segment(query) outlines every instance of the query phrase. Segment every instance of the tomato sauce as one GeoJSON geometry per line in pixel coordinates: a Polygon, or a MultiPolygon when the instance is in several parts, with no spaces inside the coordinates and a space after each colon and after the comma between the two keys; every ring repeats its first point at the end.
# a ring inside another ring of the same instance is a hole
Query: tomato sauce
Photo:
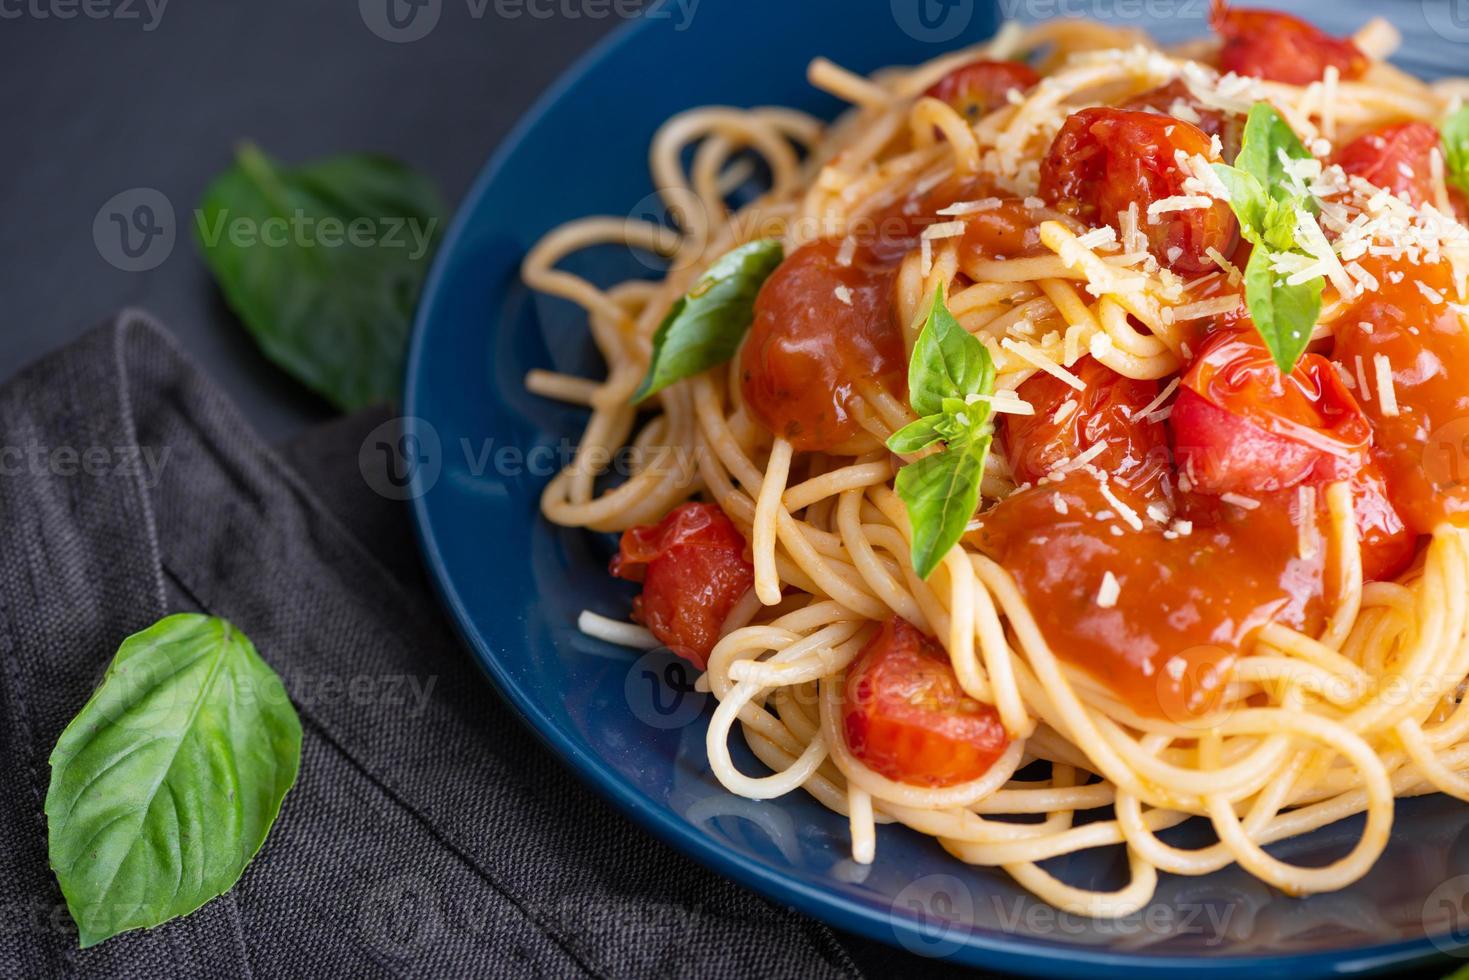
{"type": "MultiPolygon", "coordinates": [[[[1097,478],[1078,471],[1059,481],[1011,495],[982,516],[982,526],[965,538],[1010,571],[1048,643],[1059,658],[1088,672],[1142,715],[1182,721],[1208,712],[1218,702],[1218,676],[1259,627],[1274,620],[1311,633],[1323,627],[1327,528],[1314,514],[1322,545],[1310,560],[1298,556],[1299,531],[1292,519],[1293,493],[1263,499],[1255,510],[1202,502],[1190,512],[1195,520],[1190,534],[1180,535],[1145,517],[1143,530],[1134,530],[1116,517],[1101,521],[1094,515],[1117,508],[1102,495],[1097,478]],[[1098,600],[1107,571],[1114,575],[1120,588],[1113,605],[1105,608],[1098,600]]],[[[1149,500],[1114,482],[1110,492],[1142,516],[1149,500]]]]}
{"type": "Polygon", "coordinates": [[[1363,266],[1381,283],[1378,291],[1368,294],[1338,321],[1334,358],[1354,376],[1359,358],[1372,397],[1357,396],[1374,432],[1374,456],[1386,474],[1392,500],[1416,533],[1427,534],[1443,521],[1469,526],[1469,379],[1469,335],[1459,314],[1447,304],[1456,296],[1449,264],[1413,265],[1380,257],[1363,258],[1363,266]],[[1375,357],[1384,356],[1390,365],[1398,414],[1388,414],[1378,389],[1375,357]],[[1435,304],[1418,287],[1418,282],[1444,295],[1449,302],[1435,304]],[[1390,280],[1393,273],[1402,274],[1400,283],[1390,280]]]}

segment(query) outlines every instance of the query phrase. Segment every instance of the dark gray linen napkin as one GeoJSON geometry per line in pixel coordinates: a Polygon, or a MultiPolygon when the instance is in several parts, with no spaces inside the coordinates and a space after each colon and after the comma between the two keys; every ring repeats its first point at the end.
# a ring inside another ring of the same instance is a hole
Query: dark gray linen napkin
{"type": "Polygon", "coordinates": [[[734,886],[651,840],[554,763],[483,678],[443,621],[419,568],[404,507],[372,493],[357,466],[361,440],[387,413],[349,417],[276,452],[258,439],[227,400],[148,316],[129,311],[0,387],[0,869],[0,975],[198,977],[369,976],[850,977],[901,970],[909,976],[939,967],[828,928],[734,886]],[[306,729],[301,775],[268,842],[234,891],[184,919],[80,952],[46,858],[43,803],[51,746],[94,688],[122,638],[170,612],[204,611],[236,622],[286,681],[306,729]]]}

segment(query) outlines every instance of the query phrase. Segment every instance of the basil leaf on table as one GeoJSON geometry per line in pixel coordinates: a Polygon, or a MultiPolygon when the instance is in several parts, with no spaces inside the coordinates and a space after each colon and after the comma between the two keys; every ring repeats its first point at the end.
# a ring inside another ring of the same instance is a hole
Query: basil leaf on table
{"type": "Polygon", "coordinates": [[[442,228],[443,205],[431,182],[391,159],[373,155],[347,155],[284,169],[248,143],[238,150],[236,164],[208,185],[196,215],[196,235],[202,254],[228,303],[270,359],[344,411],[396,398],[414,307],[442,228]]]}
{"type": "Polygon", "coordinates": [[[632,398],[638,403],[673,383],[695,375],[731,359],[752,322],[755,300],[763,283],[784,259],[782,241],[772,238],[753,241],[732,250],[714,262],[687,293],[676,302],[655,333],[650,368],[632,398]]]}
{"type": "Polygon", "coordinates": [[[1320,313],[1325,278],[1319,275],[1302,283],[1291,285],[1272,267],[1276,257],[1287,254],[1306,255],[1298,240],[1298,227],[1310,232],[1319,206],[1309,191],[1290,175],[1284,161],[1313,159],[1282,117],[1265,102],[1253,105],[1246,125],[1243,144],[1234,165],[1214,164],[1213,169],[1223,184],[1240,225],[1241,235],[1254,245],[1244,276],[1246,304],[1256,329],[1282,373],[1289,374],[1306,349],[1320,313]]]}
{"type": "Polygon", "coordinates": [[[992,439],[991,408],[982,398],[993,393],[995,374],[993,360],[983,343],[963,329],[947,308],[942,288],[938,289],[915,345],[909,368],[910,404],[922,417],[890,436],[886,445],[893,452],[908,456],[944,441],[943,450],[905,464],[896,476],[895,491],[904,503],[912,528],[911,561],[917,574],[925,579],[961,537],[979,504],[981,478],[992,439]]]}
{"type": "Polygon", "coordinates": [[[1444,122],[1441,131],[1444,154],[1446,180],[1465,194],[1469,194],[1469,104],[1462,107],[1444,122]]]}
{"type": "Polygon", "coordinates": [[[51,779],[45,803],[51,864],[85,948],[128,930],[151,927],[193,911],[230,889],[260,848],[300,767],[302,727],[279,679],[244,635],[222,619],[193,614],[169,616],[123,642],[98,689],[62,734],[50,757],[51,779]]]}

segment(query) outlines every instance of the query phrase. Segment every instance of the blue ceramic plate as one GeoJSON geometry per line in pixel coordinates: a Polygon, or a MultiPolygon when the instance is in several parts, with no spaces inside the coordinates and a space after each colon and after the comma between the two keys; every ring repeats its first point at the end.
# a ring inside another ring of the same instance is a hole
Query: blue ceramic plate
{"type": "MultiPolygon", "coordinates": [[[[850,862],[845,822],[799,793],[771,802],[744,801],[725,792],[708,773],[702,740],[710,708],[677,663],[661,652],[642,656],[581,636],[574,623],[584,607],[623,618],[632,594],[606,574],[611,537],[554,528],[537,515],[538,495],[581,431],[583,412],[526,394],[521,379],[534,366],[597,377],[602,369],[578,309],[531,295],[517,280],[518,262],[541,234],[566,220],[589,214],[642,214],[648,209],[647,146],[656,126],[676,111],[703,104],[786,104],[829,116],[838,106],[804,84],[805,63],[819,53],[858,70],[917,61],[993,34],[1001,11],[1023,17],[1088,14],[1141,25],[1170,40],[1202,33],[1205,0],[868,0],[702,0],[688,17],[672,2],[621,29],[548,92],[486,168],[457,216],[424,294],[412,346],[405,403],[416,470],[414,510],[426,560],[461,633],[499,689],[565,763],[656,836],[754,890],[851,931],[971,965],[1045,975],[1136,977],[1190,971],[1298,977],[1362,972],[1426,960],[1455,945],[1452,926],[1469,927],[1469,807],[1437,796],[1401,802],[1392,846],[1369,876],[1346,891],[1301,901],[1286,898],[1234,869],[1200,879],[1164,877],[1152,909],[1119,923],[1094,922],[1056,914],[998,872],[959,865],[931,841],[901,828],[881,829],[877,863],[865,869],[850,862]]],[[[1337,2],[1316,18],[1343,32],[1378,12],[1395,18],[1409,36],[1402,63],[1425,74],[1463,64],[1469,21],[1452,17],[1453,0],[1426,0],[1425,4],[1337,2]]],[[[1126,867],[1121,853],[1102,851],[1053,860],[1051,870],[1072,883],[1115,888],[1126,867]]],[[[1300,862],[1328,862],[1348,849],[1361,827],[1350,821],[1273,849],[1300,862]]],[[[605,281],[653,273],[644,259],[608,249],[577,258],[574,269],[605,281]]],[[[736,758],[748,772],[760,769],[740,744],[736,758]]],[[[1174,832],[1182,842],[1199,833],[1186,825],[1174,832]]]]}

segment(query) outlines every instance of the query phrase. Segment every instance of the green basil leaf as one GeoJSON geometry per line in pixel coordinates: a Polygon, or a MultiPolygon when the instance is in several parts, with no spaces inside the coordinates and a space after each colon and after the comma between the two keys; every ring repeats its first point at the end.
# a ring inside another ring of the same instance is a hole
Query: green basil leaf
{"type": "Polygon", "coordinates": [[[1247,118],[1241,149],[1236,159],[1235,166],[1256,178],[1270,196],[1280,201],[1297,201],[1308,207],[1313,203],[1306,200],[1309,196],[1288,173],[1281,159],[1281,153],[1292,160],[1311,160],[1312,156],[1287,123],[1272,106],[1265,102],[1257,102],[1252,107],[1247,118]]]}
{"type": "Polygon", "coordinates": [[[983,343],[964,329],[947,309],[942,288],[935,292],[929,313],[916,341],[909,368],[909,397],[913,410],[922,417],[944,412],[943,400],[947,398],[963,399],[969,394],[987,394],[992,392],[995,371],[992,358],[983,343]]]}
{"type": "Polygon", "coordinates": [[[783,245],[777,238],[755,240],[733,250],[715,261],[688,293],[676,302],[655,333],[650,368],[633,397],[634,402],[642,401],[672,383],[688,378],[731,359],[753,320],[754,303],[762,285],[783,260],[783,245]]]}
{"type": "Polygon", "coordinates": [[[902,428],[889,437],[886,444],[890,451],[903,455],[913,454],[941,440],[943,436],[935,425],[945,417],[940,415],[932,415],[915,421],[902,428]]]}
{"type": "Polygon", "coordinates": [[[1290,205],[1281,203],[1273,199],[1267,200],[1257,245],[1263,243],[1270,251],[1281,252],[1293,250],[1297,243],[1297,226],[1298,210],[1290,205]]]}
{"type": "Polygon", "coordinates": [[[981,479],[992,436],[987,433],[951,444],[948,449],[906,465],[897,473],[895,490],[906,506],[913,532],[911,559],[918,576],[926,579],[941,560],[960,539],[979,505],[981,479]]]}
{"type": "Polygon", "coordinates": [[[300,767],[302,727],[277,675],[260,658],[248,639],[224,620],[187,613],[168,617],[123,642],[99,688],[61,735],[50,757],[51,778],[46,800],[50,860],[84,948],[131,929],[150,927],[191,912],[230,889],[260,848],[300,767]]]}
{"type": "Polygon", "coordinates": [[[1309,344],[1310,335],[1320,315],[1323,281],[1320,277],[1296,286],[1286,286],[1281,277],[1270,268],[1270,251],[1263,247],[1256,247],[1245,270],[1246,302],[1256,328],[1283,374],[1289,374],[1309,344]]]}
{"type": "Polygon", "coordinates": [[[1446,177],[1448,181],[1469,195],[1469,105],[1465,105],[1445,121],[1442,127],[1442,140],[1444,149],[1446,177]]]}
{"type": "Polygon", "coordinates": [[[1258,241],[1268,203],[1270,199],[1260,182],[1251,174],[1237,167],[1215,163],[1213,168],[1228,192],[1231,206],[1240,224],[1242,234],[1252,242],[1258,241]]]}
{"type": "Polygon", "coordinates": [[[196,241],[227,302],[271,360],[342,409],[349,410],[397,397],[415,302],[440,235],[444,208],[431,182],[389,159],[370,155],[342,156],[295,168],[283,168],[248,143],[239,149],[236,164],[208,185],[196,214],[196,241]]]}

